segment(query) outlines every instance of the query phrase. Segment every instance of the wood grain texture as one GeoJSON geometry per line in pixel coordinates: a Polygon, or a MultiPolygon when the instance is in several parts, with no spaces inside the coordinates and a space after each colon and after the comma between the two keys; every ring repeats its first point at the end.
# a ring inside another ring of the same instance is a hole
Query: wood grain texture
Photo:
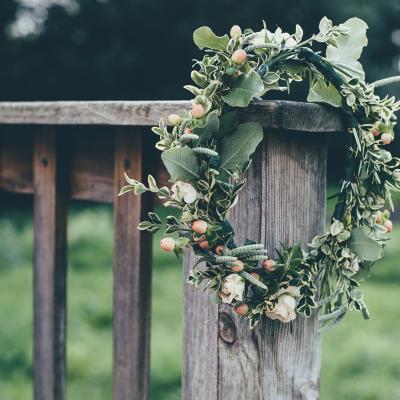
{"type": "MultiPolygon", "coordinates": [[[[319,398],[320,341],[315,319],[298,318],[292,326],[271,320],[251,332],[247,322],[237,317],[228,306],[210,304],[206,293],[194,292],[193,288],[187,288],[185,302],[185,348],[188,352],[185,357],[184,380],[191,379],[184,387],[183,398],[194,400],[268,400],[314,400],[319,398]],[[201,324],[198,320],[206,316],[208,324],[201,324]]],[[[236,230],[238,243],[243,243],[246,238],[264,242],[272,254],[279,241],[289,244],[300,242],[304,244],[324,229],[325,211],[326,145],[321,138],[299,136],[295,134],[280,135],[276,133],[268,133],[253,158],[253,164],[248,174],[248,182],[232,215],[231,219],[236,230]]],[[[192,260],[187,256],[185,269],[186,275],[192,260]]]]}
{"type": "MultiPolygon", "coordinates": [[[[140,126],[145,125],[150,126],[157,125],[160,118],[166,117],[171,113],[177,113],[190,108],[190,101],[95,101],[87,102],[65,101],[63,102],[17,102],[13,103],[7,102],[0,103],[0,124],[45,124],[68,125],[133,125],[140,126]]],[[[253,103],[248,109],[243,111],[242,116],[244,121],[258,121],[267,129],[275,129],[300,132],[336,132],[343,131],[343,122],[338,110],[316,104],[285,101],[260,101],[253,103]]]]}
{"type": "Polygon", "coordinates": [[[66,148],[60,144],[53,128],[49,127],[35,134],[34,143],[34,246],[35,250],[34,259],[34,400],[65,400],[66,360],[66,275],[67,267],[66,246],[67,190],[66,164],[65,160],[66,148]]]}
{"type": "MultiPolygon", "coordinates": [[[[152,259],[152,240],[148,233],[137,231],[137,225],[144,216],[152,207],[152,197],[127,195],[122,197],[115,197],[114,209],[115,229],[114,264],[114,305],[113,364],[113,400],[144,400],[148,398],[149,388],[149,356],[150,322],[151,271],[152,259]]],[[[144,162],[143,153],[151,159],[151,154],[140,131],[136,128],[127,128],[117,131],[115,139],[115,196],[124,183],[123,172],[127,172],[129,176],[141,181],[150,166],[144,162]]]]}
{"type": "MultiPolygon", "coordinates": [[[[115,191],[114,176],[114,156],[113,152],[115,127],[101,127],[83,126],[63,127],[59,126],[56,134],[65,138],[69,144],[70,162],[69,183],[70,187],[69,196],[75,200],[85,200],[106,203],[113,203],[115,191]]],[[[32,164],[33,150],[32,129],[27,126],[1,126],[0,131],[0,189],[15,193],[28,194],[33,194],[33,171],[32,164]]],[[[169,177],[164,167],[160,163],[154,162],[158,167],[154,173],[160,186],[169,185],[168,181],[169,177]]],[[[142,134],[148,141],[156,136],[148,134],[150,128],[142,128],[142,134]]],[[[156,154],[152,161],[159,159],[159,154],[156,154]]]]}

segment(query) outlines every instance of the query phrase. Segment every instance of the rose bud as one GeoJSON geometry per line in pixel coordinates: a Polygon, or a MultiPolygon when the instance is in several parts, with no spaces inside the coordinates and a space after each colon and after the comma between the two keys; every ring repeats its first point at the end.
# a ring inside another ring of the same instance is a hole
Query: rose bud
{"type": "Polygon", "coordinates": [[[243,271],[244,267],[244,263],[242,261],[238,260],[234,262],[231,266],[232,271],[236,272],[240,272],[243,271]]]}
{"type": "Polygon", "coordinates": [[[175,114],[170,114],[168,117],[168,122],[172,125],[176,125],[180,123],[181,119],[179,115],[175,114]]]}
{"type": "Polygon", "coordinates": [[[245,63],[247,60],[247,54],[244,50],[240,49],[238,50],[237,50],[232,54],[231,59],[234,63],[241,65],[245,63]]]}
{"type": "Polygon", "coordinates": [[[270,273],[274,271],[275,271],[275,261],[273,260],[267,259],[269,260],[264,260],[263,265],[263,267],[265,271],[270,273]]]}
{"type": "Polygon", "coordinates": [[[241,304],[235,307],[234,308],[235,313],[240,316],[245,316],[249,310],[249,306],[246,304],[241,304]]]}
{"type": "Polygon", "coordinates": [[[375,128],[371,128],[370,132],[372,133],[374,137],[375,137],[379,136],[380,132],[377,128],[373,127],[375,128]]]}
{"type": "Polygon", "coordinates": [[[230,32],[230,36],[233,38],[239,38],[241,36],[242,32],[240,27],[241,26],[235,25],[231,27],[230,32]]]}
{"type": "Polygon", "coordinates": [[[215,252],[219,257],[224,251],[224,246],[222,245],[220,245],[215,248],[215,252]]]}
{"type": "Polygon", "coordinates": [[[381,135],[381,139],[383,144],[387,145],[391,143],[393,139],[393,136],[392,135],[388,133],[385,133],[381,135]]]}
{"type": "Polygon", "coordinates": [[[170,237],[165,237],[167,238],[163,238],[160,242],[160,248],[166,252],[171,252],[174,250],[176,243],[174,239],[170,237]]]}
{"type": "Polygon", "coordinates": [[[193,103],[191,113],[193,117],[194,118],[198,118],[196,119],[202,118],[205,114],[205,110],[202,104],[193,103]]]}
{"type": "Polygon", "coordinates": [[[199,244],[198,244],[201,249],[206,250],[209,248],[209,244],[207,240],[202,240],[204,241],[200,241],[199,244]]]}
{"type": "Polygon", "coordinates": [[[260,278],[259,274],[255,272],[253,272],[249,274],[255,278],[255,279],[259,280],[260,278]]]}
{"type": "Polygon", "coordinates": [[[387,230],[388,232],[392,232],[393,228],[393,224],[391,220],[386,220],[383,225],[384,225],[384,226],[387,230]]]}
{"type": "Polygon", "coordinates": [[[202,220],[197,220],[193,222],[191,227],[193,231],[199,234],[204,234],[207,230],[208,227],[207,222],[206,222],[202,220]]]}
{"type": "Polygon", "coordinates": [[[381,224],[382,222],[382,213],[383,212],[379,211],[376,214],[376,222],[377,224],[381,224]]]}

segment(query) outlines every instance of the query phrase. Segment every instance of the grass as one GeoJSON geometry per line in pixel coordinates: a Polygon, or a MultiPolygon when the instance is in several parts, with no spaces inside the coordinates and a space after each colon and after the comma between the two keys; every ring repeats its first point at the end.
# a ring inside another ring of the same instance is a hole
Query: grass
{"type": "MultiPolygon", "coordinates": [[[[112,298],[112,217],[110,208],[91,205],[72,209],[69,216],[68,333],[68,399],[86,398],[103,400],[111,398],[112,298]]],[[[365,285],[366,299],[372,315],[371,321],[365,322],[358,314],[351,315],[338,327],[324,335],[322,373],[321,377],[322,399],[390,400],[400,398],[400,350],[397,345],[400,328],[400,268],[398,264],[400,233],[395,233],[392,241],[386,250],[386,258],[376,265],[373,278],[365,285]]],[[[9,210],[0,215],[0,398],[6,400],[22,400],[31,398],[32,384],[32,216],[30,210],[18,211],[9,210]]],[[[180,383],[182,324],[182,270],[179,261],[170,255],[161,253],[155,245],[152,308],[151,371],[152,400],[176,400],[180,398],[180,383]]]]}

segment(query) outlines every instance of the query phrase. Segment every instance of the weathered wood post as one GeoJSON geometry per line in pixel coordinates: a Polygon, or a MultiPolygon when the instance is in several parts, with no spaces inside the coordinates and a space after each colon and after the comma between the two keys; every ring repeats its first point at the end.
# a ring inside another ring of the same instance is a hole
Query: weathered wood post
{"type": "MultiPolygon", "coordinates": [[[[238,318],[227,305],[212,305],[207,294],[185,284],[185,310],[183,399],[200,400],[267,400],[318,399],[321,349],[316,319],[299,318],[290,325],[271,320],[251,332],[247,321],[238,318]]],[[[231,220],[238,235],[237,243],[243,243],[246,238],[264,242],[272,255],[280,240],[286,244],[306,243],[315,235],[323,231],[325,222],[326,136],[323,132],[339,130],[339,119],[327,116],[322,108],[299,103],[277,103],[261,115],[259,106],[254,105],[245,118],[262,122],[265,129],[264,140],[253,157],[253,163],[248,175],[248,182],[232,215],[231,220]]],[[[193,265],[193,254],[188,254],[185,260],[186,277],[189,268],[193,265]]]]}

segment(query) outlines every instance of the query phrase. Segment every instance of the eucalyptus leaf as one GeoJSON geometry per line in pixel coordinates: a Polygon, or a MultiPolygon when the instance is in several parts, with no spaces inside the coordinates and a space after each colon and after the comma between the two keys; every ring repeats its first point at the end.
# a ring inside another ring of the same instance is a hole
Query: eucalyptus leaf
{"type": "Polygon", "coordinates": [[[170,175],[170,182],[175,182],[178,180],[188,181],[201,179],[199,175],[199,169],[197,159],[195,153],[188,147],[186,146],[182,148],[174,148],[164,151],[161,156],[162,160],[170,175]]]}
{"type": "Polygon", "coordinates": [[[364,21],[358,18],[351,18],[339,26],[347,29],[347,34],[339,36],[336,40],[336,46],[328,45],[326,52],[326,56],[329,60],[342,63],[363,71],[361,64],[357,61],[360,57],[364,47],[368,44],[366,33],[368,26],[364,21]]]}
{"type": "Polygon", "coordinates": [[[354,253],[363,261],[375,261],[381,257],[382,253],[382,246],[374,240],[370,238],[363,227],[356,227],[351,231],[351,235],[348,244],[350,249],[354,253]]]}
{"type": "Polygon", "coordinates": [[[205,48],[222,51],[226,49],[230,38],[226,35],[220,37],[214,34],[210,28],[206,26],[202,26],[194,31],[193,35],[193,39],[198,48],[201,50],[205,48]]]}
{"type": "Polygon", "coordinates": [[[225,136],[222,140],[222,148],[220,154],[220,160],[221,162],[220,167],[224,169],[234,169],[237,165],[240,169],[247,162],[256,149],[258,145],[263,139],[263,130],[260,124],[253,122],[249,122],[239,125],[237,128],[232,134],[225,136]]]}
{"type": "Polygon", "coordinates": [[[330,83],[327,84],[323,79],[318,79],[313,85],[310,89],[307,99],[308,102],[322,103],[326,103],[331,105],[335,107],[341,107],[342,103],[342,98],[340,94],[336,88],[330,83]]]}
{"type": "Polygon", "coordinates": [[[227,104],[233,107],[244,107],[248,106],[250,102],[254,97],[262,95],[264,90],[264,85],[262,80],[260,76],[253,70],[249,72],[241,75],[234,81],[228,94],[221,97],[227,104]]]}

